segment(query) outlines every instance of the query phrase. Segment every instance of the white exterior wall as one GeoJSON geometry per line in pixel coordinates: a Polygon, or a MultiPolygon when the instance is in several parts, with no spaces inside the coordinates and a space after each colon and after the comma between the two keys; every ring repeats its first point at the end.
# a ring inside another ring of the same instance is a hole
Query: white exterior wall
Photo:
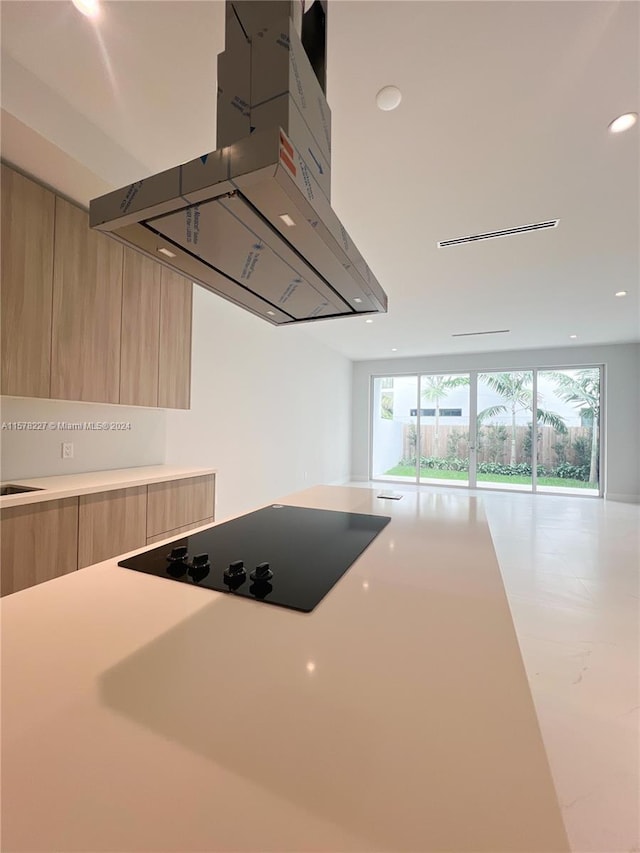
{"type": "MultiPolygon", "coordinates": [[[[540,376],[538,384],[538,397],[540,407],[549,409],[563,418],[568,427],[581,425],[580,415],[574,407],[554,397],[554,384],[540,376]]],[[[440,409],[461,408],[461,416],[448,417],[441,415],[440,424],[444,426],[463,426],[468,423],[470,412],[468,387],[453,388],[439,403],[440,409]]],[[[401,385],[393,390],[395,403],[394,416],[408,418],[411,410],[416,408],[416,393],[401,385]]],[[[478,405],[479,410],[504,403],[500,395],[487,388],[482,394],[482,402],[478,405]]],[[[516,418],[517,424],[528,424],[531,420],[530,412],[519,412],[516,418]]],[[[511,414],[497,415],[490,420],[495,423],[511,424],[511,414]]],[[[422,398],[420,408],[435,408],[436,403],[422,398]]],[[[433,416],[422,416],[423,423],[433,423],[433,416]]]]}

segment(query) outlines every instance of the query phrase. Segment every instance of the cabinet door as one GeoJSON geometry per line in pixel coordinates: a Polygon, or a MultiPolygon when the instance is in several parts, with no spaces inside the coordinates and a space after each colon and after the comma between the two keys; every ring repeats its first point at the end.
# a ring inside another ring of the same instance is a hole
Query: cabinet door
{"type": "Polygon", "coordinates": [[[51,316],[55,195],[2,164],[1,247],[1,370],[0,392],[7,395],[49,397],[50,387],[51,316]]]}
{"type": "Polygon", "coordinates": [[[87,213],[56,196],[53,286],[51,393],[52,398],[118,403],[119,399],[123,247],[111,238],[89,229],[87,213]]]}
{"type": "Polygon", "coordinates": [[[78,524],[78,497],[66,499],[3,509],[0,514],[1,522],[1,594],[6,595],[76,570],[77,566],[78,524]]]}
{"type": "Polygon", "coordinates": [[[120,366],[120,403],[133,405],[158,406],[159,334],[162,266],[147,257],[125,247],[123,273],[121,361],[120,366]]]}
{"type": "Polygon", "coordinates": [[[82,568],[146,545],[146,519],[147,487],[143,486],[80,496],[79,503],[78,568],[82,568]]]}
{"type": "Polygon", "coordinates": [[[158,392],[158,407],[188,409],[190,404],[192,309],[192,282],[163,266],[161,290],[158,392]]]}
{"type": "Polygon", "coordinates": [[[188,525],[197,526],[195,522],[202,521],[203,524],[214,515],[214,474],[148,485],[147,529],[146,534],[147,538],[188,525]]]}

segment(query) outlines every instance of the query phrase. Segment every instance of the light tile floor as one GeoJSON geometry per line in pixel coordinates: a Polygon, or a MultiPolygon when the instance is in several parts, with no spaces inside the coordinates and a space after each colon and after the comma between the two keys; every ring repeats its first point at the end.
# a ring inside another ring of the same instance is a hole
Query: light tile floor
{"type": "MultiPolygon", "coordinates": [[[[640,507],[590,498],[469,491],[401,484],[394,487],[396,491],[424,490],[481,496],[492,535],[567,830],[574,853],[634,853],[640,850],[640,656],[639,647],[640,507]]],[[[388,483],[350,483],[359,486],[371,486],[390,491],[388,483]]]]}

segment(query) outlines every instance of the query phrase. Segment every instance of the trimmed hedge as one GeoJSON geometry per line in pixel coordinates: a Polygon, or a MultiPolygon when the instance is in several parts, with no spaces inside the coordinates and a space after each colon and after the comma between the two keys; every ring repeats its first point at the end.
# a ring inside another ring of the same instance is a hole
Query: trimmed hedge
{"type": "Polygon", "coordinates": [[[557,466],[554,470],[554,476],[564,479],[574,479],[587,482],[589,479],[590,470],[588,465],[577,466],[564,462],[557,466]]]}
{"type": "MultiPolygon", "coordinates": [[[[537,476],[542,477],[556,477],[564,479],[572,479],[587,482],[589,478],[589,466],[577,466],[563,462],[555,468],[546,469],[543,465],[537,465],[537,476]]],[[[477,473],[484,474],[510,476],[531,476],[533,467],[528,463],[519,463],[512,466],[499,463],[487,462],[479,462],[477,466],[477,473]]],[[[469,460],[453,457],[444,459],[436,457],[420,457],[420,468],[457,471],[469,471],[469,460]]],[[[416,457],[401,459],[398,464],[404,466],[416,466],[416,457]]]]}

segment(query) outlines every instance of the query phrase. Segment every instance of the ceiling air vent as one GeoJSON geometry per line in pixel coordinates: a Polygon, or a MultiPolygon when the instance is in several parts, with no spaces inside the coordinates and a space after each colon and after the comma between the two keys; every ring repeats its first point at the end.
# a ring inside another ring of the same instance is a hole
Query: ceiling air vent
{"type": "Polygon", "coordinates": [[[450,336],[455,337],[475,336],[496,334],[509,333],[511,330],[489,330],[487,331],[481,331],[466,333],[455,333],[450,336]]]}
{"type": "Polygon", "coordinates": [[[461,237],[449,240],[439,241],[437,244],[439,248],[473,242],[491,239],[540,230],[557,227],[559,223],[559,219],[551,220],[517,227],[461,237]]]}

